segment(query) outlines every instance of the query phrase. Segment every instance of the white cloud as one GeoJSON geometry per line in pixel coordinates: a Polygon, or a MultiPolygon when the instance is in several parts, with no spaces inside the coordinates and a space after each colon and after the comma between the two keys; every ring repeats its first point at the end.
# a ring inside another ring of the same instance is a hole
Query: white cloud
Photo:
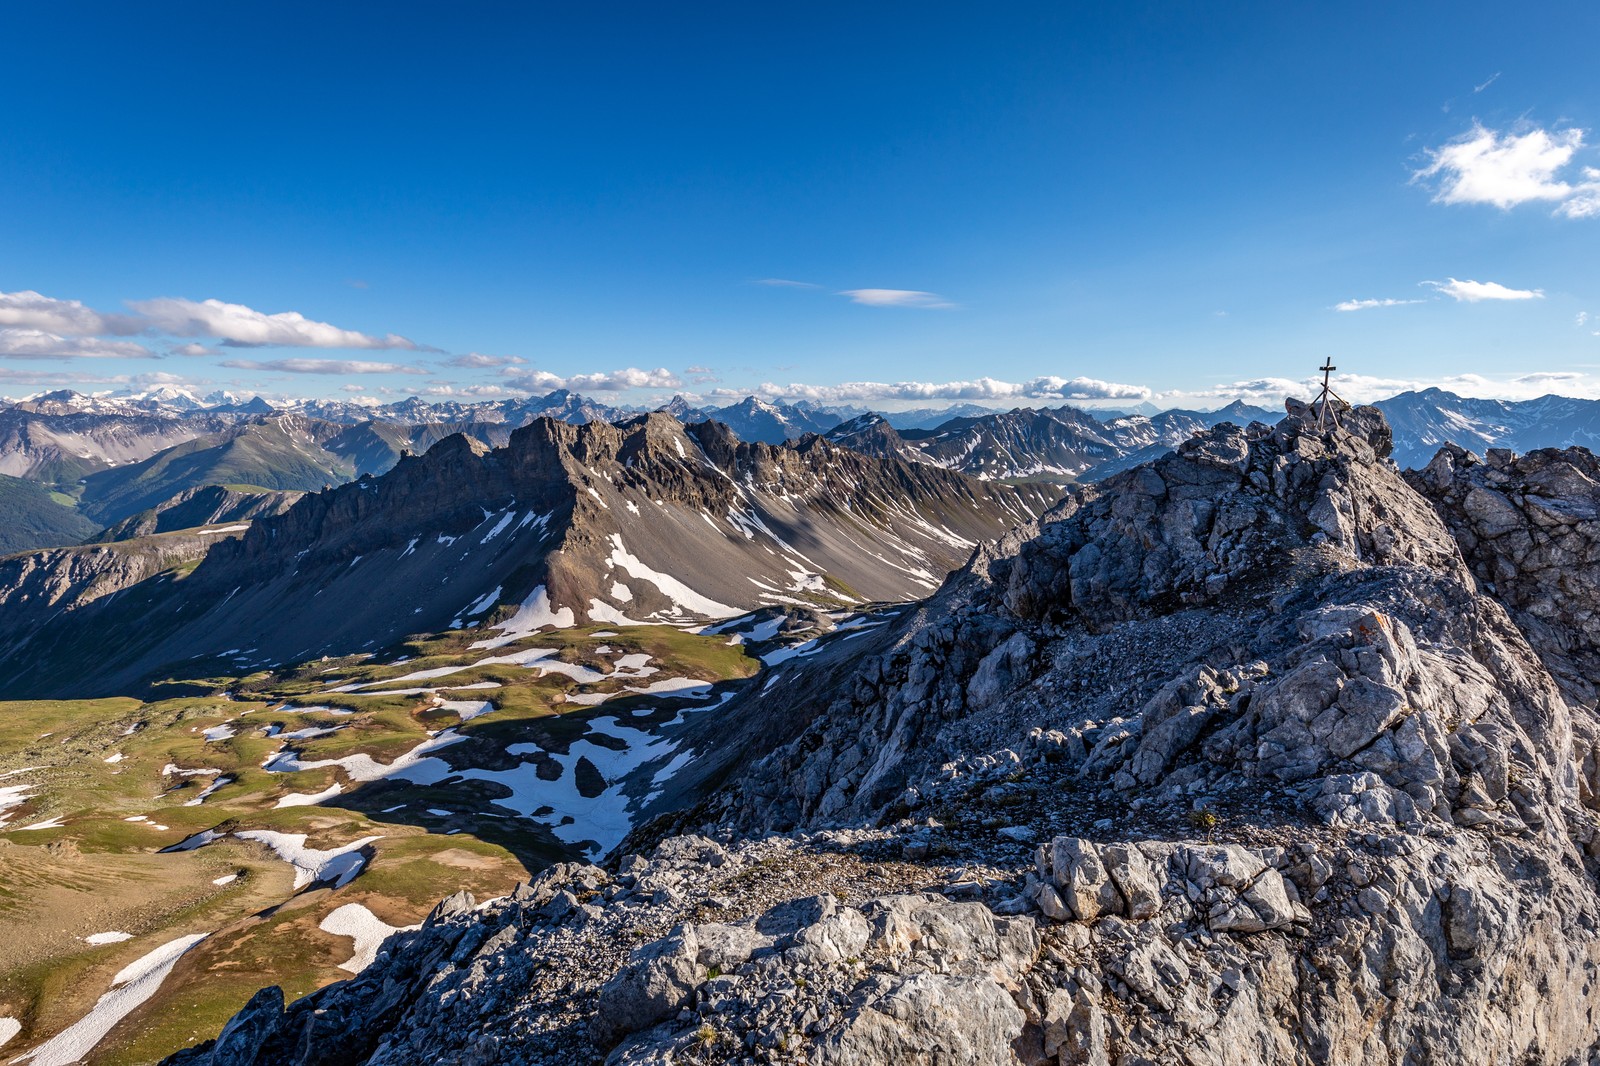
{"type": "Polygon", "coordinates": [[[550,372],[537,369],[518,373],[515,377],[507,379],[506,388],[522,392],[541,393],[566,388],[566,379],[550,372]]]}
{"type": "Polygon", "coordinates": [[[155,354],[136,342],[107,340],[91,337],[65,337],[42,329],[6,327],[0,329],[0,357],[15,358],[151,358],[155,354]]]}
{"type": "MultiPolygon", "coordinates": [[[[1551,393],[1580,398],[1600,399],[1600,375],[1563,371],[1539,371],[1503,377],[1493,377],[1472,373],[1430,378],[1393,378],[1369,375],[1336,373],[1332,382],[1337,393],[1352,403],[1369,403],[1405,392],[1438,388],[1464,397],[1510,400],[1529,400],[1551,393]]],[[[1164,390],[1155,394],[1152,401],[1161,406],[1212,408],[1237,400],[1280,411],[1285,397],[1312,398],[1320,386],[1320,377],[1309,376],[1303,379],[1266,378],[1238,381],[1201,388],[1164,390]]]]}
{"type": "Polygon", "coordinates": [[[519,373],[507,380],[505,387],[519,391],[535,393],[566,389],[582,392],[616,392],[634,389],[679,388],[683,383],[679,377],[667,369],[642,370],[637,368],[627,368],[607,372],[582,374],[565,377],[543,370],[533,370],[519,373]]]}
{"type": "MultiPolygon", "coordinates": [[[[1017,383],[988,378],[940,383],[922,382],[853,382],[831,385],[787,384],[764,383],[753,392],[765,398],[786,401],[809,400],[828,403],[898,401],[959,400],[1013,400],[1030,399],[1064,401],[1107,400],[1145,400],[1152,394],[1148,388],[1083,377],[1069,379],[1048,376],[1017,383]]],[[[709,394],[716,399],[736,399],[748,395],[751,390],[717,389],[709,394]]]]}
{"type": "Polygon", "coordinates": [[[1558,213],[1570,218],[1587,218],[1600,216],[1600,169],[1585,167],[1582,172],[1585,180],[1575,187],[1574,193],[1557,208],[1558,213]]]}
{"type": "Polygon", "coordinates": [[[871,288],[840,291],[837,295],[846,296],[855,303],[867,306],[927,309],[947,309],[957,306],[937,294],[925,291],[871,288]]]}
{"type": "Polygon", "coordinates": [[[130,302],[130,306],[144,316],[149,325],[168,334],[190,337],[215,337],[228,346],[269,346],[368,349],[418,349],[418,344],[393,333],[381,337],[345,329],[310,319],[295,311],[267,314],[243,305],[209,299],[199,302],[177,298],[159,298],[151,300],[130,302]]]}
{"type": "Polygon", "coordinates": [[[813,283],[781,278],[766,278],[755,280],[752,284],[774,287],[781,287],[813,290],[822,287],[813,283]]]}
{"type": "Polygon", "coordinates": [[[1576,128],[1555,131],[1538,128],[1522,134],[1500,133],[1475,124],[1470,132],[1440,148],[1427,150],[1430,164],[1414,172],[1411,180],[1435,185],[1434,201],[1450,204],[1491,204],[1504,210],[1527,202],[1555,202],[1556,213],[1577,219],[1600,215],[1600,171],[1585,167],[1580,174],[1583,180],[1575,184],[1560,176],[1584,145],[1584,131],[1576,128]]]}
{"type": "Polygon", "coordinates": [[[189,357],[207,356],[221,354],[217,349],[198,343],[188,343],[172,348],[172,354],[189,357]]]}
{"type": "Polygon", "coordinates": [[[1501,76],[1501,72],[1496,72],[1483,83],[1476,85],[1473,90],[1475,94],[1483,92],[1501,76]]]}
{"type": "Polygon", "coordinates": [[[1541,299],[1545,296],[1541,289],[1526,290],[1512,289],[1498,283],[1456,279],[1452,277],[1443,282],[1428,281],[1421,283],[1430,286],[1459,302],[1479,302],[1488,300],[1511,301],[1541,299]]]}
{"type": "Polygon", "coordinates": [[[257,361],[233,359],[221,361],[220,366],[236,369],[331,375],[372,374],[394,373],[423,375],[432,373],[425,368],[403,364],[354,360],[337,360],[288,358],[275,360],[257,361]]]}
{"type": "Polygon", "coordinates": [[[458,356],[447,361],[447,365],[464,368],[491,368],[525,364],[526,360],[520,357],[512,355],[502,356],[495,356],[473,352],[458,356]]]}
{"type": "Polygon", "coordinates": [[[86,306],[81,301],[56,299],[31,290],[25,290],[14,293],[0,292],[0,326],[36,329],[60,335],[81,336],[104,334],[125,335],[138,332],[144,324],[129,315],[105,315],[86,306]]]}
{"type": "Polygon", "coordinates": [[[504,385],[489,384],[485,385],[454,385],[446,383],[428,385],[420,391],[425,395],[449,397],[480,398],[485,397],[502,398],[508,395],[508,388],[504,385]]]}
{"type": "Polygon", "coordinates": [[[1335,305],[1334,310],[1341,312],[1350,312],[1374,308],[1398,306],[1423,303],[1425,301],[1414,299],[1405,299],[1383,298],[1381,299],[1357,299],[1347,300],[1335,305]]]}
{"type": "Polygon", "coordinates": [[[575,375],[567,379],[567,387],[576,390],[618,391],[635,388],[676,388],[684,384],[677,375],[664,368],[649,370],[629,368],[605,373],[575,375]]]}

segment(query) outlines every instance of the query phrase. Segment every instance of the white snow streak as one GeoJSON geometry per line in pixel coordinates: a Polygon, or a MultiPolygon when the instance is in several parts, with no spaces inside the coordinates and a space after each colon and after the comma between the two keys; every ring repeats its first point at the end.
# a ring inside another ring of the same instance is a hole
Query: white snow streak
{"type": "Polygon", "coordinates": [[[123,969],[113,978],[111,990],[101,996],[88,1015],[32,1051],[12,1061],[16,1064],[26,1063],[30,1066],[71,1066],[85,1058],[114,1026],[154,994],[182,955],[205,938],[207,934],[191,934],[164,944],[123,969]]]}
{"type": "Polygon", "coordinates": [[[672,576],[655,571],[627,551],[620,535],[613,533],[609,538],[613,549],[609,558],[610,562],[635,578],[651,582],[668,598],[682,609],[708,617],[723,618],[745,613],[738,609],[725,605],[700,594],[672,576]]]}

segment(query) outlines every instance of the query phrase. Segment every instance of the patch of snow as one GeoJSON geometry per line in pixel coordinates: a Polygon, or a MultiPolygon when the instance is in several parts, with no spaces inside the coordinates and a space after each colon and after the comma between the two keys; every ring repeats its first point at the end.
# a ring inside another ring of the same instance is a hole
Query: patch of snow
{"type": "Polygon", "coordinates": [[[213,879],[212,884],[218,886],[223,886],[233,882],[240,876],[237,873],[229,874],[213,879]]]}
{"type": "Polygon", "coordinates": [[[122,942],[132,938],[132,934],[119,931],[108,931],[89,935],[83,939],[91,945],[103,945],[122,942]]]}
{"type": "Polygon", "coordinates": [[[316,805],[327,799],[333,798],[343,792],[343,785],[336,782],[328,788],[318,793],[291,793],[281,797],[275,805],[274,809],[291,807],[316,805]]]}
{"type": "Polygon", "coordinates": [[[102,995],[86,1016],[30,1052],[12,1062],[31,1066],[71,1066],[85,1058],[116,1024],[155,994],[180,957],[208,934],[191,934],[166,943],[119,971],[113,979],[110,991],[102,995]]]}
{"type": "Polygon", "coordinates": [[[655,571],[627,551],[620,535],[613,533],[608,537],[613,548],[609,558],[610,562],[635,578],[648,581],[653,584],[669,599],[681,608],[708,617],[723,618],[743,613],[739,609],[727,606],[700,594],[672,576],[655,571]]]}
{"type": "Polygon", "coordinates": [[[481,613],[494,605],[498,600],[501,594],[503,586],[496,586],[493,590],[471,604],[462,612],[463,616],[470,617],[481,613]]]}
{"type": "Polygon", "coordinates": [[[21,1023],[16,1019],[9,1017],[0,1017],[0,1046],[6,1044],[21,1031],[21,1023]]]}
{"type": "MultiPolygon", "coordinates": [[[[683,764],[676,756],[676,741],[623,724],[615,717],[593,719],[590,735],[624,742],[621,749],[604,746],[585,737],[572,742],[566,753],[548,753],[561,767],[562,773],[554,782],[541,779],[535,762],[525,762],[509,770],[495,771],[474,768],[462,771],[463,777],[496,782],[510,789],[511,796],[490,802],[544,822],[557,837],[569,843],[594,842],[595,851],[602,853],[615,847],[630,832],[637,805],[617,785],[631,771],[659,759],[676,772],[683,764]],[[585,797],[579,793],[574,777],[578,760],[587,758],[607,784],[599,796],[585,797]],[[534,814],[549,807],[549,814],[534,814]]],[[[698,707],[685,708],[677,718],[718,708],[734,695],[729,691],[720,698],[698,707]]],[[[534,743],[518,743],[505,749],[511,755],[539,753],[545,749],[534,743]]],[[[665,779],[659,770],[655,777],[665,779]]]]}
{"type": "Polygon", "coordinates": [[[371,965],[384,941],[395,932],[418,929],[418,925],[402,927],[391,926],[379,919],[364,904],[352,903],[336,908],[318,925],[321,930],[336,936],[344,936],[352,939],[354,952],[351,958],[338,966],[353,974],[358,974],[371,965]]]}
{"type": "Polygon", "coordinates": [[[6,822],[5,813],[25,803],[33,794],[29,791],[30,787],[25,784],[10,784],[0,788],[0,826],[5,826],[6,822]]]}
{"type": "Polygon", "coordinates": [[[199,776],[219,775],[223,772],[221,768],[209,768],[187,769],[180,768],[174,764],[170,763],[163,766],[162,775],[199,776]]]}
{"type": "Polygon", "coordinates": [[[786,621],[782,615],[755,623],[750,615],[744,615],[707,628],[703,631],[708,635],[717,635],[736,632],[742,633],[748,642],[759,642],[772,639],[786,621]]]}
{"type": "Polygon", "coordinates": [[[463,723],[496,710],[494,705],[488,701],[442,701],[437,705],[442,709],[454,712],[463,723]]]}
{"type": "Polygon", "coordinates": [[[614,582],[612,586],[610,594],[612,598],[617,601],[623,603],[631,602],[634,598],[632,591],[628,586],[620,582],[614,582]]]}
{"type": "Polygon", "coordinates": [[[363,783],[389,778],[409,780],[417,784],[435,784],[453,771],[443,759],[430,757],[432,752],[469,739],[447,730],[425,741],[388,764],[376,761],[369,754],[361,752],[337,759],[302,761],[296,751],[286,750],[272,757],[263,767],[270,772],[291,772],[335,766],[341,767],[352,782],[363,783]]]}
{"type": "Polygon", "coordinates": [[[363,869],[366,860],[358,850],[378,840],[381,836],[364,837],[344,846],[329,850],[312,849],[305,846],[308,834],[289,834],[266,830],[248,830],[234,833],[237,838],[263,843],[295,868],[294,889],[313,883],[331,880],[336,888],[347,884],[363,869]]]}
{"type": "Polygon", "coordinates": [[[453,816],[454,812],[440,809],[429,808],[425,810],[430,814],[439,817],[449,817],[453,816]]]}
{"type": "Polygon", "coordinates": [[[587,613],[592,621],[608,624],[624,626],[635,626],[647,624],[629,618],[616,608],[597,598],[591,598],[589,602],[590,606],[587,613]]]}
{"type": "Polygon", "coordinates": [[[223,787],[234,782],[236,778],[224,775],[217,778],[194,798],[185,802],[184,806],[199,806],[210,796],[223,787]]]}
{"type": "Polygon", "coordinates": [[[762,655],[761,660],[768,667],[774,666],[793,658],[807,656],[815,653],[820,650],[817,639],[811,639],[799,645],[780,648],[762,655]]]}
{"type": "Polygon", "coordinates": [[[282,740],[296,739],[307,739],[332,734],[340,731],[346,727],[342,726],[318,726],[306,727],[292,731],[275,734],[282,740]]]}
{"type": "Polygon", "coordinates": [[[538,585],[533,590],[511,618],[492,627],[503,632],[504,636],[472,643],[471,648],[496,648],[512,642],[548,626],[556,628],[572,628],[576,623],[576,618],[570,606],[552,610],[546,586],[538,585]]]}
{"type": "Polygon", "coordinates": [[[162,853],[184,852],[194,850],[207,845],[227,835],[212,829],[208,829],[192,835],[174,845],[161,849],[162,853]]]}
{"type": "Polygon", "coordinates": [[[21,827],[16,831],[21,832],[21,831],[44,830],[59,828],[64,825],[59,816],[54,816],[49,819],[25,826],[21,827]]]}
{"type": "Polygon", "coordinates": [[[103,760],[105,763],[112,764],[120,763],[125,757],[123,753],[119,752],[107,757],[103,760]]]}
{"type": "Polygon", "coordinates": [[[629,694],[626,690],[616,692],[569,694],[564,697],[564,702],[576,705],[590,707],[598,706],[612,699],[629,694]]]}
{"type": "Polygon", "coordinates": [[[685,677],[674,677],[655,682],[643,688],[630,688],[630,691],[645,695],[661,695],[665,694],[684,695],[692,695],[704,691],[709,691],[712,687],[711,683],[685,677]]]}
{"type": "Polygon", "coordinates": [[[507,511],[480,542],[480,544],[486,544],[500,534],[511,522],[515,516],[514,511],[507,511]]]}
{"type": "Polygon", "coordinates": [[[249,528],[249,524],[238,524],[221,527],[207,528],[203,528],[196,531],[198,535],[212,535],[243,531],[249,528]]]}
{"type": "Polygon", "coordinates": [[[589,667],[548,658],[529,665],[538,671],[541,677],[550,674],[558,674],[566,676],[581,685],[591,684],[604,680],[611,675],[606,674],[589,667]]]}
{"type": "Polygon", "coordinates": [[[224,724],[205,729],[202,734],[207,742],[218,742],[234,738],[236,734],[229,724],[224,724]]]}

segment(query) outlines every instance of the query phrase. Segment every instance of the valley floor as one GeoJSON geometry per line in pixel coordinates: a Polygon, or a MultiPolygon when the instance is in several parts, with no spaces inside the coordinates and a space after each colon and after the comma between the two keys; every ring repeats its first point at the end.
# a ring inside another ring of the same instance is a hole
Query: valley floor
{"type": "Polygon", "coordinates": [[[0,1008],[0,1048],[32,1066],[83,1061],[102,1066],[150,1062],[211,1035],[264,984],[279,984],[292,999],[363,970],[385,935],[419,923],[440,898],[461,889],[491,900],[555,861],[597,856],[616,845],[684,760],[672,727],[715,710],[765,667],[814,649],[835,621],[816,611],[797,618],[767,612],[697,632],[668,626],[594,627],[487,637],[471,628],[420,638],[380,655],[316,661],[288,671],[212,680],[220,696],[0,703],[0,1008]]]}

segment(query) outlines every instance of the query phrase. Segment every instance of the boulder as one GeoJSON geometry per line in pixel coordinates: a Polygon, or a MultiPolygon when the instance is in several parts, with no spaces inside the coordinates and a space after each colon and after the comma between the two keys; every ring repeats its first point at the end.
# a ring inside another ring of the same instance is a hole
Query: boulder
{"type": "Polygon", "coordinates": [[[652,1026],[687,1004],[705,974],[698,960],[699,945],[693,926],[684,926],[666,938],[635,950],[621,969],[600,987],[591,1030],[596,1042],[608,1048],[623,1036],[652,1026]]]}

